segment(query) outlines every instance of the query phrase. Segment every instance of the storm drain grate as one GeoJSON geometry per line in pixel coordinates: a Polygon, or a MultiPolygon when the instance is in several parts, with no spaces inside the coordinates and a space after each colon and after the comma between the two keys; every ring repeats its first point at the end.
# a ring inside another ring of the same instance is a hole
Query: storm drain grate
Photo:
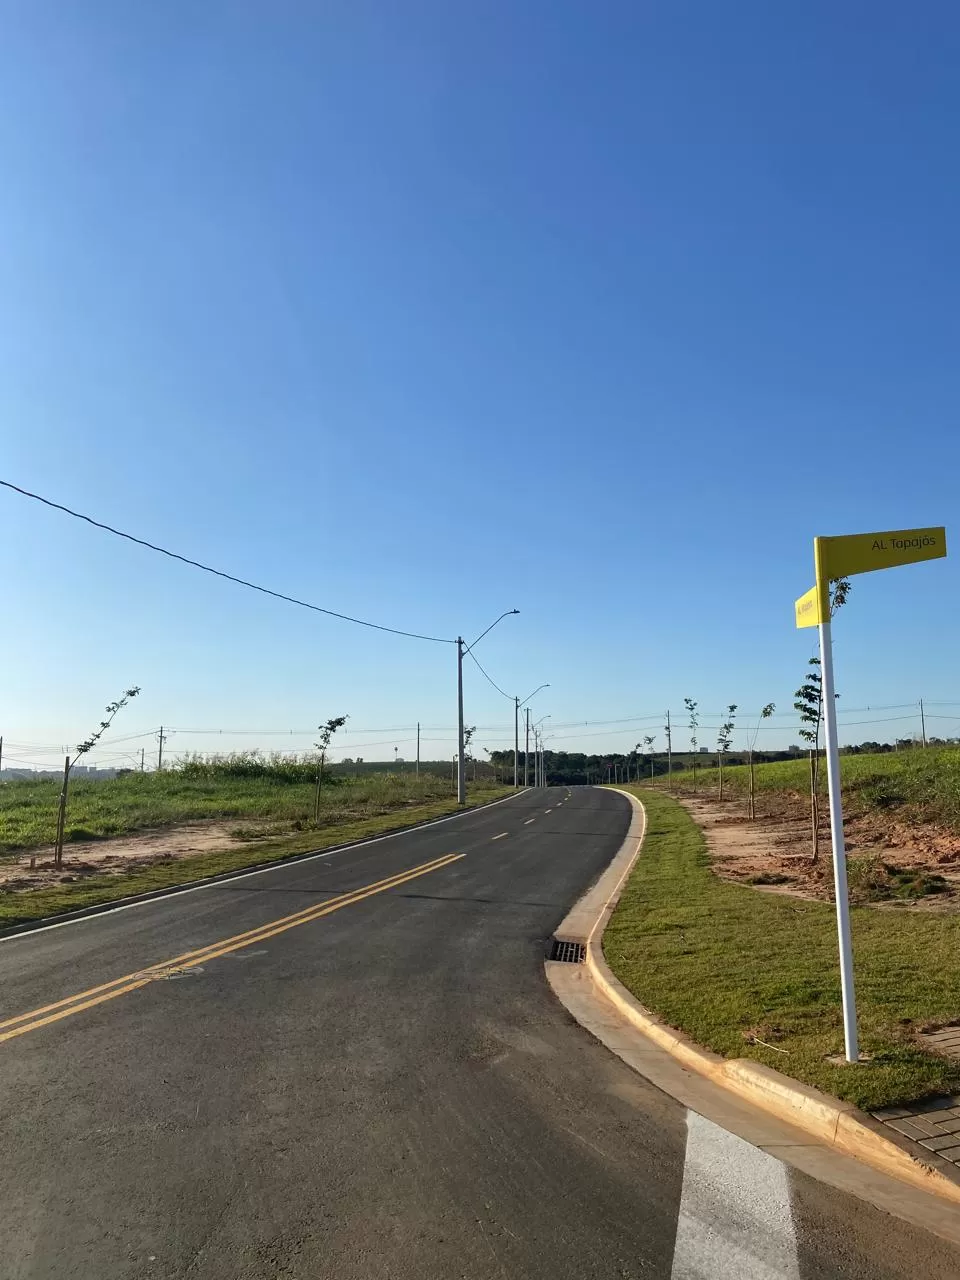
{"type": "Polygon", "coordinates": [[[586,950],[585,943],[565,941],[554,939],[550,960],[576,964],[585,962],[586,950]]]}

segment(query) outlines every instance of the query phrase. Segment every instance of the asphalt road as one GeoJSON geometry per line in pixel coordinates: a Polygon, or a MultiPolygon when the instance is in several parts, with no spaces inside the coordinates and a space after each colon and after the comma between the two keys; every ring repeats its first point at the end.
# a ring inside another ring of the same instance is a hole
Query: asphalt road
{"type": "Polygon", "coordinates": [[[775,1277],[943,1278],[960,1276],[960,1254],[923,1233],[805,1177],[695,1116],[648,1084],[574,1023],[546,986],[542,962],[552,930],[619,847],[629,820],[627,801],[603,790],[553,788],[382,841],[0,943],[0,1214],[0,1278],[142,1277],[214,1280],[502,1277],[584,1278],[775,1277]]]}

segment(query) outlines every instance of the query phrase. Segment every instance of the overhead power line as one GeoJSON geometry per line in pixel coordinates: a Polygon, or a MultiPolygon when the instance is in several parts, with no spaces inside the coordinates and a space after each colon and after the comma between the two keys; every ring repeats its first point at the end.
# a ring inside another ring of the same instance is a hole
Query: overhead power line
{"type": "Polygon", "coordinates": [[[24,496],[116,536],[165,556],[252,590],[316,612],[358,625],[383,632],[432,642],[454,644],[455,640],[416,633],[372,622],[316,605],[243,579],[167,549],[113,527],[0,478],[0,485],[24,496]]]}
{"type": "Polygon", "coordinates": [[[480,663],[476,658],[471,647],[467,652],[484,677],[493,688],[505,698],[512,702],[514,698],[501,689],[489,675],[480,663]]]}

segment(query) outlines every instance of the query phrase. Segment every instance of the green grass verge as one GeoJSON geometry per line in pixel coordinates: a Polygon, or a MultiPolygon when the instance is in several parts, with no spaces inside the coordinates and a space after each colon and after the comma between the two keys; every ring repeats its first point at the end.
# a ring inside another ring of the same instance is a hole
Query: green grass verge
{"type": "MultiPolygon", "coordinates": [[[[299,778],[300,768],[266,764],[255,774],[229,773],[230,765],[195,773],[189,767],[149,773],[134,772],[109,780],[72,779],[70,786],[66,830],[67,842],[124,835],[191,821],[237,819],[262,825],[313,826],[315,782],[299,778]]],[[[450,797],[452,780],[429,775],[415,776],[411,773],[379,774],[328,782],[321,791],[321,825],[344,822],[411,803],[425,803],[450,797]]],[[[14,853],[54,842],[60,784],[54,780],[25,780],[0,784],[0,853],[14,853]]]]}
{"type": "MultiPolygon", "coordinates": [[[[852,815],[887,810],[906,820],[938,823],[960,832],[960,750],[953,748],[931,748],[897,752],[840,756],[845,811],[852,815]]],[[[797,759],[756,765],[757,796],[777,793],[809,797],[809,761],[805,755],[797,759]]],[[[673,773],[672,788],[690,795],[695,785],[698,794],[717,795],[718,781],[716,765],[704,757],[705,766],[697,769],[687,768],[673,773]]],[[[725,795],[744,797],[750,787],[748,766],[726,766],[723,771],[725,795]]],[[[826,763],[820,759],[820,785],[826,790],[826,763]]],[[[658,776],[655,785],[666,786],[666,778],[658,776]]]]}
{"type": "MultiPolygon", "coordinates": [[[[402,829],[457,811],[456,798],[449,795],[449,782],[445,782],[444,795],[412,804],[407,795],[389,809],[361,816],[337,816],[327,810],[321,827],[262,840],[248,841],[237,846],[187,858],[160,860],[126,875],[94,875],[57,887],[19,892],[0,892],[0,926],[23,922],[112,901],[133,894],[191,883],[206,877],[288,857],[293,854],[317,850],[402,829]]],[[[512,793],[512,787],[477,784],[468,790],[468,807],[474,807],[512,793]]],[[[69,870],[69,848],[65,858],[65,870],[69,870]]]]}
{"type": "Polygon", "coordinates": [[[750,1057],[868,1110],[942,1092],[960,1092],[960,1068],[912,1044],[911,1029],[929,1022],[946,1022],[960,1017],[960,917],[853,908],[852,919],[861,1047],[874,1057],[870,1063],[837,1067],[826,1056],[842,1052],[843,1042],[835,915],[830,905],[766,893],[720,880],[711,870],[702,832],[678,803],[656,789],[630,787],[646,806],[648,822],[645,844],[603,938],[604,953],[613,972],[644,1005],[706,1047],[728,1057],[750,1057]],[[768,1050],[744,1039],[749,1030],[786,1052],[768,1050]]]}

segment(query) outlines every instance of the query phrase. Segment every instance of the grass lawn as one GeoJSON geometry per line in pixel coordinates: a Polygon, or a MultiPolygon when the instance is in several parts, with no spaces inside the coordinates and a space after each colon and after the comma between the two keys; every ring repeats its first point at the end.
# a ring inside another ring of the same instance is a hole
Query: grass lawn
{"type": "Polygon", "coordinates": [[[681,805],[658,789],[633,787],[647,809],[648,824],[645,845],[604,935],[603,948],[611,969],[645,1006],[701,1044],[725,1056],[753,1058],[868,1110],[942,1092],[960,1092],[960,1068],[913,1045],[911,1029],[960,1018],[960,917],[861,907],[851,910],[861,1046],[874,1057],[870,1063],[836,1067],[825,1059],[844,1050],[835,916],[832,906],[764,892],[720,880],[711,870],[702,833],[681,805]],[[779,1052],[748,1042],[750,1034],[777,1046],[779,1052]]]}
{"type": "MultiPolygon", "coordinates": [[[[242,844],[190,857],[161,859],[125,874],[89,875],[67,884],[26,891],[0,891],[0,925],[34,919],[146,891],[187,883],[218,873],[384,833],[457,811],[449,779],[381,774],[324,788],[319,826],[313,826],[314,785],[278,781],[273,775],[259,778],[185,778],[172,771],[71,784],[68,828],[74,839],[125,834],[203,818],[237,818],[245,821],[242,844]]],[[[6,783],[0,790],[0,849],[9,855],[52,840],[58,787],[54,782],[6,783]]],[[[510,794],[513,788],[480,782],[468,786],[469,807],[510,794]]],[[[64,868],[69,871],[70,845],[66,846],[64,868]]]]}
{"type": "MultiPolygon", "coordinates": [[[[896,810],[900,819],[938,823],[960,833],[960,749],[934,747],[898,752],[840,756],[845,814],[853,815],[880,810],[896,810]]],[[[806,755],[796,759],[756,765],[756,795],[778,793],[809,797],[809,763],[806,755]]],[[[705,765],[697,769],[695,778],[691,767],[673,773],[672,788],[688,795],[696,785],[697,793],[716,794],[718,778],[715,762],[704,756],[705,765]]],[[[723,768],[724,790],[732,796],[745,796],[749,789],[749,767],[736,765],[723,768]]],[[[820,759],[820,785],[826,793],[826,762],[820,759]]],[[[666,778],[660,775],[654,785],[666,786],[666,778]]]]}
{"type": "MultiPolygon", "coordinates": [[[[261,827],[264,835],[279,827],[313,826],[315,767],[262,765],[244,774],[242,762],[232,774],[229,766],[144,773],[134,772],[109,780],[74,779],[70,782],[66,842],[123,835],[204,819],[238,819],[244,832],[261,827]]],[[[321,825],[343,822],[415,804],[449,799],[454,785],[449,778],[409,773],[381,774],[326,783],[321,793],[321,825]]],[[[53,780],[12,781],[0,785],[0,854],[19,852],[54,842],[60,782],[53,780]]]]}

